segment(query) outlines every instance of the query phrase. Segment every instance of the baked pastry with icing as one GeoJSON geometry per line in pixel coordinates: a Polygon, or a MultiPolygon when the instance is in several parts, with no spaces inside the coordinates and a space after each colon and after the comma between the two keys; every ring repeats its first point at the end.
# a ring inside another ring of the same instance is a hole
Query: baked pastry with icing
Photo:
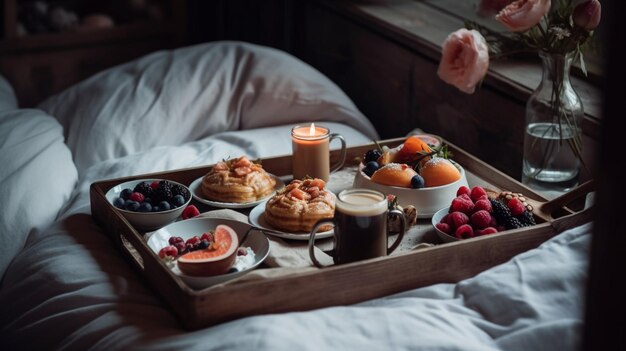
{"type": "Polygon", "coordinates": [[[256,201],[271,195],[274,191],[276,180],[264,170],[260,164],[253,163],[244,156],[241,157],[219,162],[202,179],[201,189],[203,196],[207,199],[222,202],[243,203],[256,201]]]}
{"type": "MultiPolygon", "coordinates": [[[[277,229],[292,233],[301,232],[310,232],[316,222],[323,218],[333,218],[335,209],[335,196],[329,191],[325,189],[325,182],[321,179],[294,180],[284,188],[278,191],[266,204],[264,215],[266,221],[273,227],[277,229]]],[[[319,228],[320,232],[332,229],[332,224],[324,225],[319,228]]]]}

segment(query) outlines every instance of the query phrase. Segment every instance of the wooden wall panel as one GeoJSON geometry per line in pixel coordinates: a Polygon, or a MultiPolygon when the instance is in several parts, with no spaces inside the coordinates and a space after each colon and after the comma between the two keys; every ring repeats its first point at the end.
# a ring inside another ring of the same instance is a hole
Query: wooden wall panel
{"type": "Polygon", "coordinates": [[[313,8],[307,15],[306,41],[307,45],[306,60],[332,79],[356,102],[358,107],[372,122],[382,138],[391,138],[407,132],[416,127],[415,122],[410,117],[410,109],[411,99],[408,93],[412,88],[411,68],[412,53],[378,36],[369,34],[362,28],[322,10],[313,8]]]}

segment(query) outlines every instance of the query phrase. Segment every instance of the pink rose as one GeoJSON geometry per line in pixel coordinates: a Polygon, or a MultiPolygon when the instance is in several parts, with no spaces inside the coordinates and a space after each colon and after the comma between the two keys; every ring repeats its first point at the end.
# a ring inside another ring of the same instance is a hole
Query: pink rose
{"type": "Polygon", "coordinates": [[[498,13],[505,7],[515,0],[481,0],[477,10],[477,14],[482,17],[489,17],[498,13]]]}
{"type": "Polygon", "coordinates": [[[453,85],[463,92],[470,94],[474,92],[476,85],[485,77],[489,64],[489,56],[488,47],[485,38],[476,30],[459,29],[447,37],[442,46],[442,56],[437,73],[440,78],[447,83],[453,85]]]}
{"type": "Polygon", "coordinates": [[[583,28],[587,30],[591,30],[595,29],[598,25],[600,21],[601,15],[601,5],[599,1],[595,0],[591,0],[578,4],[575,8],[572,16],[574,23],[578,26],[583,28]]]}
{"type": "Polygon", "coordinates": [[[502,9],[495,18],[511,31],[516,32],[522,32],[527,30],[539,23],[542,17],[550,10],[551,4],[551,0],[517,0],[502,9]]]}

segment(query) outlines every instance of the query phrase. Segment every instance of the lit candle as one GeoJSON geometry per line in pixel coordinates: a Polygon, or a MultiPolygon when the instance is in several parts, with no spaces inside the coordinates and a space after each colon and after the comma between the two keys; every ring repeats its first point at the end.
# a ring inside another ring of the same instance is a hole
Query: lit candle
{"type": "Polygon", "coordinates": [[[312,122],[310,126],[299,126],[293,127],[291,133],[292,137],[293,159],[293,179],[302,179],[307,176],[314,178],[319,178],[328,181],[330,172],[329,159],[330,152],[329,149],[329,129],[315,125],[312,122]]]}

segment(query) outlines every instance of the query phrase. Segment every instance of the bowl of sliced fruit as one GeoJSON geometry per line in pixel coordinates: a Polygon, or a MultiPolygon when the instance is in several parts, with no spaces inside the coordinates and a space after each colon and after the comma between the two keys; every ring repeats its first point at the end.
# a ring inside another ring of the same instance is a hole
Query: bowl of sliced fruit
{"type": "Polygon", "coordinates": [[[418,218],[430,218],[439,210],[456,197],[456,192],[459,187],[468,185],[465,172],[462,166],[452,160],[446,146],[437,138],[431,135],[417,135],[408,137],[403,143],[393,148],[383,147],[368,150],[364,155],[356,173],[353,185],[355,187],[377,190],[388,195],[395,195],[399,205],[405,207],[409,205],[415,206],[418,218]]]}

